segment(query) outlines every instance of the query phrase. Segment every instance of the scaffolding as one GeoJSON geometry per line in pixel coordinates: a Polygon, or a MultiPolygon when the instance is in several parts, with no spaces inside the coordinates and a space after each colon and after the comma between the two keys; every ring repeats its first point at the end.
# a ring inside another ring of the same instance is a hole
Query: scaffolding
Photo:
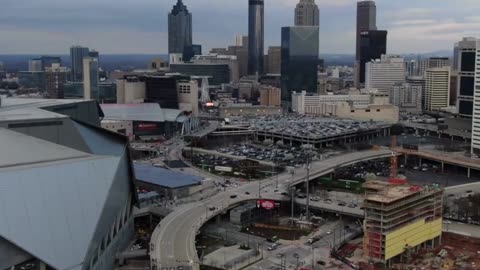
{"type": "Polygon", "coordinates": [[[364,250],[365,258],[370,265],[377,263],[388,265],[391,260],[404,253],[407,247],[412,250],[429,240],[440,239],[442,222],[443,190],[437,185],[417,186],[406,184],[401,185],[397,184],[386,184],[385,182],[369,181],[364,186],[366,191],[364,205],[365,210],[364,233],[364,250]]]}

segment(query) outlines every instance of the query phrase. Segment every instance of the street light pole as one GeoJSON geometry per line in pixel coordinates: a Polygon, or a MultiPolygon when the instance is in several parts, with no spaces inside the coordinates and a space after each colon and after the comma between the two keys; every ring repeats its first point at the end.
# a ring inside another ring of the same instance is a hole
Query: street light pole
{"type": "Polygon", "coordinates": [[[310,219],[310,211],[309,207],[310,197],[309,185],[310,177],[310,154],[311,153],[307,152],[307,173],[306,190],[307,195],[306,200],[306,212],[307,220],[309,223],[310,219]]]}

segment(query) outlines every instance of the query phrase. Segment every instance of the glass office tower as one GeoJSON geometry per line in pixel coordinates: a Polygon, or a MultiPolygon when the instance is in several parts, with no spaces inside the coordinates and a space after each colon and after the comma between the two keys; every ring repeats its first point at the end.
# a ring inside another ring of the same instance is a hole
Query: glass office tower
{"type": "Polygon", "coordinates": [[[283,27],[281,37],[282,42],[281,71],[282,100],[287,101],[291,101],[291,93],[294,91],[298,92],[302,91],[306,91],[310,93],[317,93],[317,85],[318,75],[317,75],[319,59],[319,26],[295,26],[293,27],[283,27]]]}
{"type": "Polygon", "coordinates": [[[366,69],[366,63],[376,59],[380,59],[382,54],[386,54],[387,48],[387,31],[383,30],[371,30],[360,33],[360,56],[359,63],[360,61],[359,70],[359,80],[361,84],[365,83],[366,69]]]}
{"type": "Polygon", "coordinates": [[[248,75],[260,75],[263,73],[264,47],[264,0],[249,0],[249,47],[248,70],[248,75]]]}
{"type": "Polygon", "coordinates": [[[77,82],[82,82],[83,80],[83,60],[84,58],[89,56],[89,48],[85,47],[78,46],[74,46],[70,48],[70,52],[72,69],[71,68],[72,76],[72,81],[77,82]]]}
{"type": "Polygon", "coordinates": [[[192,46],[192,14],[188,11],[187,7],[183,4],[182,0],[178,0],[178,1],[171,11],[168,16],[168,22],[169,44],[169,54],[183,54],[185,48],[188,48],[192,46]]]}

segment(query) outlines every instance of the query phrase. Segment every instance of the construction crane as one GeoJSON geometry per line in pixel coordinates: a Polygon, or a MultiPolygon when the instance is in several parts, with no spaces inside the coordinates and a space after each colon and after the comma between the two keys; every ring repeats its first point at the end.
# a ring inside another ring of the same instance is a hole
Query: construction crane
{"type": "Polygon", "coordinates": [[[407,180],[402,178],[398,178],[398,152],[396,151],[397,145],[397,136],[393,134],[391,141],[391,145],[390,150],[391,148],[392,154],[390,160],[390,174],[389,183],[395,185],[402,185],[407,183],[407,180]]]}

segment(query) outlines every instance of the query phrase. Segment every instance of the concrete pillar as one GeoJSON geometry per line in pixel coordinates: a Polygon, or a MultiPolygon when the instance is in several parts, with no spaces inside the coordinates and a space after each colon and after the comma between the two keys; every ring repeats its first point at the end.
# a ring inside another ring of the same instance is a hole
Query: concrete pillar
{"type": "Polygon", "coordinates": [[[42,262],[40,262],[40,266],[39,264],[40,268],[40,270],[46,270],[46,264],[42,262]]]}
{"type": "Polygon", "coordinates": [[[471,168],[467,168],[467,177],[470,178],[471,178],[471,168]]]}
{"type": "Polygon", "coordinates": [[[445,164],[442,160],[441,165],[441,172],[444,173],[444,166],[445,164]]]}
{"type": "Polygon", "coordinates": [[[404,165],[407,166],[408,158],[408,154],[405,154],[404,157],[404,165]]]}
{"type": "Polygon", "coordinates": [[[422,159],[423,158],[419,157],[419,166],[421,170],[422,164],[422,159]]]}

